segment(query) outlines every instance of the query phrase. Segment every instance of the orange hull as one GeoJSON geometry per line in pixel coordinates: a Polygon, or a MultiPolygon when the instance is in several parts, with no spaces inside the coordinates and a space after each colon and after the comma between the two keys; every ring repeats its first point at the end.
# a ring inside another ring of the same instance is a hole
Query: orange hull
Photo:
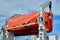
{"type": "MultiPolygon", "coordinates": [[[[26,14],[13,18],[11,18],[9,23],[8,24],[8,28],[12,28],[7,31],[14,33],[14,35],[18,36],[29,35],[33,35],[38,34],[38,29],[39,25],[37,24],[32,25],[28,26],[23,26],[21,25],[29,24],[34,22],[38,22],[37,21],[36,17],[38,16],[39,18],[40,14],[39,12],[34,12],[30,14],[26,14]],[[18,28],[13,28],[11,27],[16,27],[17,26],[22,26],[18,28]]],[[[45,22],[44,20],[44,25],[46,29],[46,30],[48,33],[52,31],[53,21],[53,14],[52,13],[44,12],[44,18],[45,22]]]]}

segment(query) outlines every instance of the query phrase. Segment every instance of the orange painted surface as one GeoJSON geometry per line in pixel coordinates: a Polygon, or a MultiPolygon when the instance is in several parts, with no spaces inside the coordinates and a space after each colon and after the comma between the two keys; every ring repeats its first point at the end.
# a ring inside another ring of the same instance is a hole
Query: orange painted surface
{"type": "MultiPolygon", "coordinates": [[[[38,29],[39,25],[37,24],[32,25],[28,26],[23,26],[21,25],[29,24],[37,21],[36,17],[38,16],[39,18],[40,14],[39,12],[34,12],[29,14],[24,14],[15,18],[11,18],[9,23],[8,24],[8,28],[11,28],[11,29],[7,31],[11,32],[14,33],[14,34],[19,36],[24,35],[33,35],[38,34],[38,29]],[[17,26],[21,26],[20,28],[13,28],[11,27],[16,27],[17,26]]],[[[44,12],[44,25],[46,29],[46,30],[48,33],[52,31],[53,21],[53,14],[52,13],[44,12]]]]}

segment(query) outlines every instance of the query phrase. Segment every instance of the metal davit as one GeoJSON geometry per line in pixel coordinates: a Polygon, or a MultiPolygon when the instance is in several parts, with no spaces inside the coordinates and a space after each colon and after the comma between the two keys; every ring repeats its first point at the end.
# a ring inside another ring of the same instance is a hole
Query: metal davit
{"type": "Polygon", "coordinates": [[[45,39],[49,40],[47,39],[48,35],[46,34],[52,32],[53,26],[53,15],[51,9],[51,1],[48,1],[46,2],[40,6],[40,11],[38,12],[34,12],[26,14],[20,15],[21,14],[16,14],[9,18],[5,20],[5,22],[4,26],[0,29],[3,33],[3,40],[13,40],[14,38],[12,37],[16,36],[20,36],[33,35],[37,35],[39,37],[37,38],[36,39],[40,38],[38,39],[41,40],[47,40],[45,39]],[[47,12],[43,10],[47,7],[49,8],[50,12],[47,12]]]}

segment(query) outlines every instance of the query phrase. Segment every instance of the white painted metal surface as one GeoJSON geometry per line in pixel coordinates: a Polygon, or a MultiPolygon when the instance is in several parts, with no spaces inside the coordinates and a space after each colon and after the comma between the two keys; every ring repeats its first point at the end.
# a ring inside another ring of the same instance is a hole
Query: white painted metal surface
{"type": "Polygon", "coordinates": [[[49,40],[58,40],[58,36],[49,36],[49,40]]]}
{"type": "Polygon", "coordinates": [[[37,39],[42,40],[50,40],[46,37],[48,37],[47,32],[44,26],[44,20],[45,22],[44,17],[44,9],[50,5],[51,5],[50,2],[52,1],[48,1],[40,6],[40,22],[38,19],[39,24],[38,22],[39,26],[39,30],[38,28],[39,32],[39,38],[37,39]]]}

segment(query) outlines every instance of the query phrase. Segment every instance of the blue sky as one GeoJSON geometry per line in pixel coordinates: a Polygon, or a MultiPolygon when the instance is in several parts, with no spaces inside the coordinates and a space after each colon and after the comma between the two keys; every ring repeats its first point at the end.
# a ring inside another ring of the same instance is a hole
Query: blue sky
{"type": "MultiPolygon", "coordinates": [[[[40,11],[39,10],[40,5],[46,1],[48,0],[0,0],[0,28],[4,23],[5,18],[9,18],[11,16],[15,14],[21,14],[28,13],[36,11],[40,11]]],[[[60,3],[60,0],[51,0],[52,2],[52,11],[54,15],[54,21],[53,26],[53,30],[50,34],[49,32],[49,35],[60,35],[60,5],[59,7],[60,3]]],[[[20,37],[23,38],[25,37],[20,37]]],[[[22,40],[22,39],[21,38],[21,40],[22,40]]]]}

